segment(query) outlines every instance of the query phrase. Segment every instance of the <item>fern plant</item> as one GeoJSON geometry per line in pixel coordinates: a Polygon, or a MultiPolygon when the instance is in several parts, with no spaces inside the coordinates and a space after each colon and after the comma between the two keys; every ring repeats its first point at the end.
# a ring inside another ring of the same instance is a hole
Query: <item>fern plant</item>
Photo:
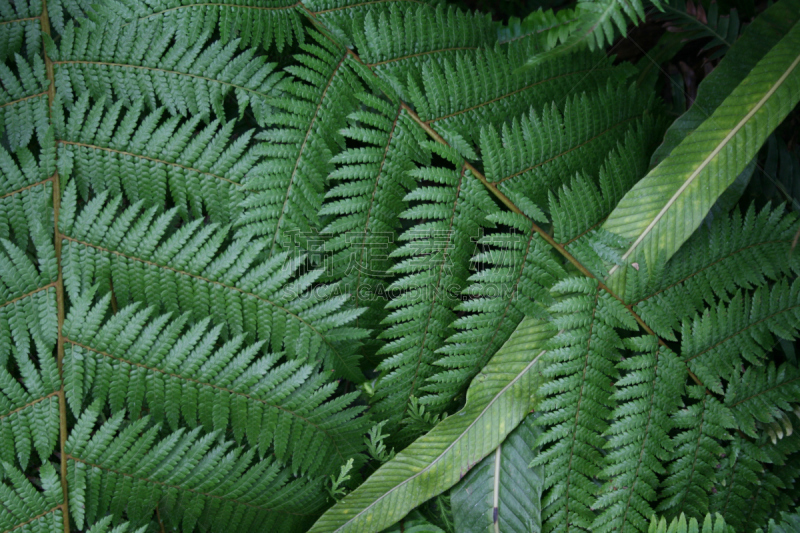
{"type": "Polygon", "coordinates": [[[797,503],[798,437],[791,428],[800,393],[796,362],[775,356],[774,347],[798,337],[799,263],[791,248],[798,220],[785,206],[734,208],[726,193],[800,98],[800,4],[782,0],[756,18],[730,48],[691,112],[671,125],[657,97],[635,83],[636,69],[602,51],[618,32],[647,15],[642,1],[582,1],[574,10],[542,11],[507,25],[438,2],[326,0],[207,3],[129,0],[0,2],[0,416],[0,530],[61,532],[230,531],[276,532],[413,531],[717,531],[791,528],[797,503]]]}

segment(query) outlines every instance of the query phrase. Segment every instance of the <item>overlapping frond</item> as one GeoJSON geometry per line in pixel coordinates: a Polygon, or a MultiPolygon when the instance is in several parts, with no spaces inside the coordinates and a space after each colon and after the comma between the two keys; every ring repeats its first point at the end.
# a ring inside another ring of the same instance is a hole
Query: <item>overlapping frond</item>
{"type": "Polygon", "coordinates": [[[183,220],[202,218],[207,211],[211,221],[226,224],[236,220],[243,198],[243,184],[248,174],[255,172],[260,158],[256,147],[249,145],[254,131],[241,132],[232,140],[235,121],[223,122],[217,119],[203,125],[199,115],[183,121],[179,116],[168,117],[163,107],[149,113],[144,111],[142,101],[137,101],[132,108],[124,110],[122,100],[107,108],[104,99],[92,104],[87,93],[74,104],[67,117],[62,107],[53,114],[58,146],[58,169],[62,180],[73,178],[82,199],[88,200],[91,194],[108,190],[113,195],[123,194],[132,204],[141,200],[146,207],[155,206],[161,212],[167,204],[175,205],[183,220]],[[136,180],[126,178],[135,174],[136,180]]]}
{"type": "Polygon", "coordinates": [[[597,228],[600,224],[613,210],[619,200],[646,172],[648,155],[654,144],[660,137],[663,130],[661,121],[647,121],[651,127],[643,123],[626,131],[625,135],[608,154],[599,170],[598,177],[590,175],[593,167],[583,167],[569,182],[565,182],[559,190],[547,192],[549,209],[553,224],[555,240],[562,245],[569,246],[592,230],[597,228]]]}
{"type": "Polygon", "coordinates": [[[690,400],[694,400],[686,408],[681,409],[672,416],[674,426],[679,431],[673,438],[674,451],[660,489],[662,500],[658,507],[658,512],[673,516],[685,513],[693,517],[701,517],[709,511],[709,496],[716,480],[717,466],[724,451],[720,443],[732,438],[729,430],[736,427],[736,423],[729,409],[699,386],[688,386],[687,391],[690,400]]]}
{"type": "Polygon", "coordinates": [[[316,31],[311,31],[309,40],[302,47],[305,53],[296,55],[297,64],[285,68],[293,77],[280,84],[286,95],[270,100],[275,109],[267,122],[273,127],[256,134],[257,138],[266,142],[259,150],[266,160],[246,186],[248,190],[243,216],[239,217],[237,235],[248,237],[256,236],[267,243],[270,253],[277,253],[296,245],[305,250],[313,249],[320,229],[319,212],[322,203],[326,178],[333,169],[331,158],[345,143],[339,130],[347,124],[345,118],[357,106],[355,95],[363,90],[357,72],[360,66],[345,49],[316,31]]]}
{"type": "Polygon", "coordinates": [[[341,280],[340,286],[351,295],[356,306],[364,306],[369,308],[357,323],[368,329],[377,329],[385,315],[384,307],[387,300],[386,288],[391,281],[390,270],[395,261],[389,255],[396,249],[401,222],[400,215],[409,206],[403,197],[415,186],[415,181],[407,174],[419,164],[430,164],[430,154],[423,144],[427,139],[424,131],[411,119],[407,110],[397,101],[387,101],[365,92],[357,96],[364,106],[347,117],[351,125],[341,131],[348,140],[356,141],[364,145],[345,149],[330,161],[337,166],[329,176],[331,183],[319,214],[327,222],[320,235],[325,238],[326,272],[331,279],[341,280]]]}
{"type": "Polygon", "coordinates": [[[127,424],[122,411],[98,426],[99,413],[96,407],[89,407],[79,418],[66,443],[71,516],[79,528],[110,513],[118,523],[123,513],[134,526],[148,522],[157,504],[165,525],[192,532],[199,519],[212,531],[261,531],[290,532],[308,523],[325,501],[321,485],[304,478],[293,479],[290,472],[271,459],[255,459],[255,450],[245,451],[214,434],[199,436],[199,428],[192,431],[179,430],[159,439],[158,426],[149,425],[149,416],[127,424]]]}
{"type": "Polygon", "coordinates": [[[423,4],[410,8],[394,3],[386,10],[370,10],[362,17],[354,18],[352,29],[354,43],[362,60],[372,70],[395,79],[404,79],[409,72],[417,70],[423,63],[444,58],[454,59],[457,51],[472,50],[493,45],[497,39],[489,14],[460,11],[453,6],[445,7],[441,5],[434,8],[423,4]]]}
{"type": "Polygon", "coordinates": [[[560,332],[550,343],[543,374],[547,380],[538,391],[543,399],[538,409],[543,412],[536,422],[547,427],[536,443],[544,448],[532,464],[547,464],[545,484],[546,494],[543,500],[543,515],[547,531],[565,531],[569,526],[590,529],[594,520],[593,506],[596,487],[592,479],[600,474],[604,466],[601,451],[607,443],[603,436],[616,403],[614,382],[618,375],[617,364],[623,344],[615,328],[636,329],[637,325],[621,304],[598,286],[597,280],[573,277],[557,282],[551,290],[561,298],[549,309],[554,316],[553,323],[560,332]]]}
{"type": "Polygon", "coordinates": [[[171,233],[167,231],[176,216],[175,208],[158,216],[155,208],[143,210],[140,202],[124,209],[120,208],[121,196],[106,203],[107,192],[97,195],[79,214],[76,209],[76,189],[71,184],[65,194],[60,222],[63,239],[64,286],[71,298],[78,298],[96,282],[104,293],[112,289],[119,306],[140,302],[173,313],[188,312],[194,321],[208,317],[223,328],[223,339],[242,334],[268,344],[273,352],[285,352],[290,359],[306,358],[308,362],[324,362],[325,368],[354,381],[364,380],[357,363],[358,341],[366,331],[349,325],[361,312],[344,304],[349,297],[337,293],[337,286],[315,284],[322,271],[316,270],[301,272],[305,258],[279,254],[265,260],[261,255],[269,244],[238,239],[226,244],[230,236],[226,228],[196,220],[171,233]]]}
{"type": "Polygon", "coordinates": [[[134,418],[139,418],[144,409],[155,422],[166,422],[173,431],[179,429],[181,423],[193,428],[200,426],[209,432],[231,430],[236,441],[258,450],[260,458],[270,454],[297,472],[313,475],[334,473],[352,457],[363,463],[363,435],[369,425],[367,418],[357,416],[366,408],[352,405],[359,393],[333,396],[338,384],[314,365],[296,359],[279,364],[279,355],[263,353],[264,342],[246,345],[241,334],[221,344],[221,326],[211,327],[208,317],[188,328],[186,315],[173,319],[134,304],[120,310],[109,319],[102,322],[109,313],[111,295],[107,294],[97,305],[90,305],[93,290],[84,301],[76,302],[64,324],[63,333],[67,344],[65,358],[67,399],[77,418],[84,406],[95,401],[109,405],[113,414],[125,410],[134,418]]]}
{"type": "Polygon", "coordinates": [[[440,412],[450,407],[452,400],[458,396],[497,350],[502,346],[525,316],[545,316],[544,309],[553,301],[548,290],[558,280],[566,276],[562,266],[553,256],[548,247],[534,230],[532,221],[542,217],[520,197],[517,203],[523,206],[525,215],[512,213],[492,213],[487,216],[488,221],[506,230],[489,233],[477,241],[479,249],[472,258],[473,266],[479,267],[478,271],[468,278],[469,284],[462,292],[464,299],[454,309],[461,314],[451,325],[456,331],[438,351],[441,358],[434,363],[441,369],[429,378],[420,401],[425,405],[440,412]]]}
{"type": "Polygon", "coordinates": [[[681,406],[684,391],[685,367],[677,356],[668,348],[659,345],[655,336],[626,339],[626,346],[635,352],[616,365],[623,375],[616,383],[615,399],[617,403],[611,426],[607,431],[609,451],[605,458],[606,465],[601,475],[606,482],[594,505],[595,509],[602,510],[592,526],[592,531],[641,531],[646,528],[648,519],[653,513],[653,503],[657,496],[661,475],[666,473],[665,463],[672,457],[673,449],[669,434],[672,427],[671,415],[681,406]]]}
{"type": "Polygon", "coordinates": [[[282,76],[264,56],[257,56],[252,48],[238,53],[238,40],[234,39],[226,44],[211,39],[207,33],[192,41],[176,38],[176,26],[160,22],[124,24],[119,18],[94,24],[85,23],[76,27],[71,20],[58,44],[49,44],[47,52],[54,64],[56,89],[65,103],[71,104],[86,92],[96,99],[121,100],[130,106],[140,99],[152,110],[164,105],[172,115],[197,115],[208,118],[212,113],[221,119],[225,118],[224,100],[230,96],[236,100],[239,117],[249,108],[262,126],[271,112],[270,101],[277,93],[276,86],[282,76]]]}
{"type": "Polygon", "coordinates": [[[42,355],[50,352],[56,344],[57,326],[55,315],[55,303],[56,259],[52,242],[52,234],[35,218],[31,235],[36,253],[30,255],[6,239],[0,239],[0,302],[0,354],[0,363],[4,364],[14,356],[28,358],[32,356],[32,346],[42,355]]]}
{"type": "MultiPolygon", "coordinates": [[[[418,182],[418,186],[405,197],[406,202],[413,203],[400,217],[417,222],[400,236],[403,245],[391,254],[397,261],[390,271],[402,276],[388,287],[394,296],[387,304],[388,315],[384,320],[386,327],[380,336],[388,341],[378,352],[386,356],[378,367],[382,374],[377,386],[375,411],[397,423],[404,416],[412,397],[418,396],[427,379],[435,373],[434,361],[438,358],[436,352],[452,333],[451,325],[456,317],[454,310],[460,301],[459,295],[466,285],[469,261],[482,228],[491,224],[485,217],[498,210],[484,187],[463,165],[460,170],[443,167],[426,167],[409,172],[418,182]]],[[[460,160],[457,154],[447,152],[454,162],[460,160]]]]}
{"type": "MultiPolygon", "coordinates": [[[[627,263],[646,262],[651,265],[668,260],[699,226],[714,203],[756,154],[757,149],[800,99],[800,29],[800,24],[796,24],[758,63],[712,114],[674,149],[669,156],[628,192],[605,223],[605,229],[622,237],[631,243],[621,258],[627,263]]],[[[615,266],[609,281],[611,288],[624,297],[628,268],[615,266]]]]}
{"type": "Polygon", "coordinates": [[[470,468],[493,451],[503,440],[530,412],[537,404],[536,390],[541,382],[542,357],[545,352],[545,345],[555,332],[548,322],[526,317],[515,332],[471,384],[465,405],[459,412],[447,417],[426,435],[421,437],[380,468],[354,491],[326,512],[311,529],[311,533],[379,531],[396,522],[418,505],[455,485],[470,468]]]}
{"type": "Polygon", "coordinates": [[[710,390],[723,394],[721,379],[730,381],[739,374],[739,369],[744,361],[756,365],[762,365],[766,354],[771,350],[775,341],[773,334],[786,339],[797,338],[800,325],[800,282],[796,281],[789,285],[785,280],[770,287],[762,287],[750,294],[738,293],[728,304],[724,303],[691,320],[684,321],[682,327],[681,356],[693,371],[710,390]]]}
{"type": "Polygon", "coordinates": [[[39,360],[39,369],[28,353],[20,353],[10,359],[14,365],[3,364],[0,369],[0,464],[15,465],[24,471],[30,464],[32,450],[35,450],[41,463],[46,463],[55,447],[59,431],[59,400],[56,395],[60,387],[59,375],[54,359],[42,356],[39,360]],[[18,373],[24,382],[20,383],[12,373],[11,369],[18,373]]]}
{"type": "MultiPolygon", "coordinates": [[[[45,241],[53,239],[51,235],[45,235],[44,227],[51,225],[49,199],[52,195],[52,186],[50,179],[54,170],[54,146],[52,142],[46,143],[38,158],[27,148],[19,148],[14,157],[0,146],[0,238],[9,240],[25,252],[33,239],[36,245],[43,246],[45,241]]],[[[53,141],[52,136],[48,135],[48,141],[53,141]]]]}
{"type": "MultiPolygon", "coordinates": [[[[569,33],[564,36],[565,31],[558,27],[552,31],[557,33],[549,39],[558,39],[563,43],[535,55],[529,59],[528,66],[535,66],[552,60],[561,61],[565,60],[569,55],[587,48],[591,50],[601,49],[615,39],[618,33],[626,35],[629,21],[637,24],[645,20],[644,2],[640,0],[579,0],[574,10],[574,17],[576,21],[569,26],[569,33]]],[[[656,7],[661,8],[660,0],[651,1],[656,7]]]]}
{"type": "Polygon", "coordinates": [[[726,521],[738,530],[746,531],[745,525],[749,520],[750,515],[761,512],[759,508],[754,508],[752,497],[759,486],[765,483],[774,483],[780,480],[776,478],[771,480],[769,475],[765,475],[765,469],[762,462],[769,462],[768,454],[755,443],[736,435],[727,447],[718,462],[717,482],[715,486],[715,490],[710,499],[710,506],[711,512],[718,513],[726,517],[726,521]]]}

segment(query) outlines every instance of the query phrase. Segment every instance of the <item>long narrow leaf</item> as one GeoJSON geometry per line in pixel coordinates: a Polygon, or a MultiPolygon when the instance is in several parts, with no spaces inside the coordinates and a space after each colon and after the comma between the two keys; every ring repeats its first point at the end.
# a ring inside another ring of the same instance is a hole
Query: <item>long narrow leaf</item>
{"type": "MultiPolygon", "coordinates": [[[[696,229],[717,199],[751,160],[766,139],[800,99],[800,24],[795,24],[787,34],[755,67],[752,71],[705,121],[624,197],[604,225],[605,229],[630,240],[630,245],[622,256],[623,262],[645,261],[649,264],[668,260],[696,229]]],[[[616,265],[611,270],[611,287],[619,294],[624,294],[626,269],[616,265]]]]}
{"type": "Polygon", "coordinates": [[[494,450],[536,405],[533,396],[541,380],[538,365],[546,342],[555,332],[551,324],[532,318],[526,318],[473,382],[468,390],[466,405],[462,410],[450,416],[383,466],[362,485],[325,513],[311,529],[309,533],[373,533],[392,525],[419,504],[455,485],[474,465],[494,450]]]}

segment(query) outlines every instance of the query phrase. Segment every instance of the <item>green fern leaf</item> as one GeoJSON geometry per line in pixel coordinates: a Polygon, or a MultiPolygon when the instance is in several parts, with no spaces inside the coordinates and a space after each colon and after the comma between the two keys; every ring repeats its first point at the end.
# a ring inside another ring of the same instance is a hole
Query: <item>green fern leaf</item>
{"type": "Polygon", "coordinates": [[[608,428],[608,420],[615,406],[614,383],[618,375],[616,367],[623,344],[614,327],[636,330],[638,326],[628,317],[624,323],[615,317],[620,314],[609,310],[613,307],[622,307],[621,303],[599,288],[595,279],[571,277],[554,284],[552,291],[563,296],[548,310],[554,315],[553,324],[562,331],[550,342],[543,374],[547,380],[538,391],[543,399],[537,424],[548,427],[536,441],[543,448],[534,461],[534,465],[547,465],[545,483],[546,494],[543,501],[543,517],[547,531],[562,531],[569,525],[591,529],[594,516],[592,509],[596,488],[592,480],[604,467],[600,450],[606,445],[602,435],[608,428]]]}
{"type": "Polygon", "coordinates": [[[122,411],[97,428],[99,412],[93,406],[82,413],[66,443],[71,516],[80,529],[110,512],[118,523],[123,511],[134,526],[148,521],[157,503],[168,526],[191,532],[201,516],[211,531],[260,531],[266,527],[275,532],[289,532],[308,523],[325,502],[320,485],[303,478],[293,479],[290,473],[270,459],[254,460],[254,451],[243,451],[211,434],[199,437],[199,429],[188,432],[182,429],[158,440],[158,426],[148,426],[149,417],[125,425],[122,411]]]}
{"type": "Polygon", "coordinates": [[[647,526],[647,517],[653,514],[652,502],[657,498],[660,476],[667,472],[663,464],[672,457],[673,450],[669,435],[672,425],[670,417],[681,406],[685,368],[678,357],[666,347],[660,346],[654,336],[626,339],[627,347],[639,353],[618,363],[618,369],[626,373],[616,383],[617,390],[615,395],[618,405],[613,414],[614,420],[607,432],[609,439],[605,447],[609,449],[602,476],[607,481],[593,506],[602,510],[592,526],[592,531],[643,531],[647,526]]]}
{"type": "MultiPolygon", "coordinates": [[[[397,423],[405,416],[409,403],[435,371],[433,364],[437,358],[436,352],[452,332],[449,326],[456,318],[454,311],[459,301],[457,296],[466,285],[468,258],[472,255],[474,244],[482,228],[490,224],[485,216],[498,211],[482,184],[463,166],[460,171],[443,168],[428,167],[411,171],[411,175],[420,181],[419,186],[406,196],[405,201],[417,203],[401,214],[401,218],[419,221],[399,237],[406,243],[391,254],[398,259],[391,271],[403,275],[388,288],[397,295],[385,306],[389,313],[384,322],[387,326],[379,337],[388,340],[378,353],[387,357],[377,368],[382,374],[376,386],[375,412],[397,423]]],[[[408,438],[404,431],[394,437],[408,438]]]]}
{"type": "Polygon", "coordinates": [[[107,192],[98,195],[78,214],[75,209],[76,188],[71,184],[66,191],[60,225],[64,236],[62,257],[66,290],[72,299],[77,299],[96,283],[106,292],[112,287],[119,306],[140,302],[173,313],[189,312],[195,321],[211,316],[215,324],[223,325],[223,339],[242,334],[268,343],[274,353],[284,351],[290,359],[302,357],[313,363],[324,362],[326,368],[359,383],[364,379],[357,363],[358,340],[367,332],[349,325],[362,312],[345,305],[347,295],[336,295],[336,285],[314,285],[321,274],[319,270],[298,274],[306,257],[291,258],[285,253],[264,261],[258,257],[267,244],[238,239],[223,247],[229,233],[225,228],[195,221],[170,234],[164,235],[175,215],[174,209],[157,216],[155,209],[142,210],[140,202],[123,210],[119,208],[121,196],[106,203],[107,192]],[[160,287],[156,279],[166,280],[160,287]]]}
{"type": "Polygon", "coordinates": [[[275,63],[267,63],[264,56],[255,56],[253,48],[237,54],[238,39],[225,44],[220,41],[211,41],[207,33],[194,41],[175,39],[176,27],[159,22],[124,25],[118,18],[98,25],[86,23],[76,27],[69,21],[58,47],[51,45],[47,51],[54,64],[56,89],[66,104],[72,104],[81,95],[88,93],[96,99],[121,100],[129,106],[141,99],[151,110],[163,105],[174,115],[197,115],[207,119],[213,111],[220,119],[225,117],[224,100],[229,94],[235,97],[240,118],[248,107],[262,126],[271,112],[270,103],[282,74],[274,72],[275,63]]]}
{"type": "Polygon", "coordinates": [[[39,470],[43,490],[39,491],[24,474],[7,463],[0,463],[0,499],[3,503],[4,512],[0,514],[0,527],[5,531],[12,531],[20,533],[32,533],[36,532],[57,533],[63,531],[63,502],[61,485],[56,470],[46,461],[39,470]]]}
{"type": "Polygon", "coordinates": [[[800,282],[794,281],[791,286],[784,282],[779,283],[770,288],[763,286],[750,295],[737,294],[730,302],[709,310],[701,317],[684,321],[682,329],[682,357],[692,370],[710,390],[723,394],[721,379],[731,382],[739,374],[738,370],[744,361],[757,365],[763,364],[763,359],[774,343],[773,333],[787,339],[796,338],[800,325],[800,303],[800,282]]]}
{"type": "Polygon", "coordinates": [[[262,353],[263,342],[244,346],[242,336],[234,337],[217,349],[221,327],[210,328],[207,318],[186,330],[187,315],[171,321],[165,316],[153,316],[153,309],[140,309],[137,304],[121,309],[101,326],[99,319],[108,315],[111,297],[107,294],[96,307],[88,305],[95,291],[90,291],[86,301],[77,302],[64,323],[63,334],[67,344],[64,366],[69,369],[64,381],[67,400],[77,417],[82,411],[85,397],[109,405],[114,414],[125,408],[136,419],[145,408],[154,421],[167,423],[172,430],[178,430],[181,421],[191,428],[201,426],[207,431],[227,431],[230,427],[236,441],[258,450],[261,458],[270,453],[297,472],[324,475],[335,472],[353,456],[363,464],[363,435],[369,424],[366,418],[356,416],[365,408],[351,405],[359,394],[352,393],[331,398],[338,384],[312,365],[296,360],[277,365],[279,356],[262,353]]]}
{"type": "Polygon", "coordinates": [[[667,512],[670,517],[685,513],[695,517],[702,517],[709,509],[709,494],[713,488],[719,458],[725,452],[719,442],[732,439],[728,430],[736,427],[736,423],[730,411],[714,397],[707,394],[703,387],[691,386],[687,389],[689,398],[695,401],[672,416],[674,426],[680,430],[673,438],[674,453],[667,467],[667,476],[663,481],[661,491],[662,501],[658,507],[658,512],[667,512]]]}
{"type": "Polygon", "coordinates": [[[98,8],[107,17],[118,17],[129,23],[136,21],[143,23],[155,21],[177,28],[178,37],[193,43],[202,36],[218,31],[222,42],[227,43],[237,37],[241,47],[260,46],[267,50],[274,46],[279,53],[296,41],[303,42],[305,33],[302,24],[302,15],[296,7],[298,3],[291,0],[271,0],[267,2],[256,2],[245,0],[234,2],[206,2],[198,4],[192,0],[160,0],[144,2],[140,0],[108,0],[98,8]]]}
{"type": "Polygon", "coordinates": [[[145,115],[141,99],[123,113],[122,101],[118,101],[108,110],[102,100],[90,106],[89,95],[85,94],[73,106],[67,118],[61,108],[54,112],[58,148],[58,168],[61,179],[67,180],[73,177],[82,199],[88,200],[91,192],[97,193],[108,190],[113,195],[123,194],[132,204],[141,201],[146,207],[155,206],[161,211],[169,199],[184,220],[200,218],[207,212],[212,221],[225,224],[235,221],[241,212],[239,205],[244,200],[243,185],[246,175],[258,171],[259,156],[256,147],[249,146],[253,131],[244,131],[231,143],[234,121],[225,123],[215,120],[202,127],[199,115],[185,121],[178,117],[165,118],[165,108],[160,108],[145,115]],[[137,175],[136,181],[127,180],[126,175],[137,175]]]}
{"type": "Polygon", "coordinates": [[[15,54],[23,52],[26,57],[34,57],[40,52],[42,44],[41,29],[41,21],[37,19],[41,14],[41,3],[37,0],[14,2],[3,0],[0,4],[0,64],[4,62],[15,54]]]}

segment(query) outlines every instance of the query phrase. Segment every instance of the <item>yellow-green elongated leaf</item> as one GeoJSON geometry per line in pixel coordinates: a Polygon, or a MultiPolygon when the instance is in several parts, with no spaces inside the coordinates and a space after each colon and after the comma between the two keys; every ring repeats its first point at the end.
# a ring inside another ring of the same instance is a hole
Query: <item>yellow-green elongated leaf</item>
{"type": "Polygon", "coordinates": [[[544,481],[544,466],[529,467],[537,452],[535,445],[537,437],[542,433],[542,429],[534,423],[535,417],[531,414],[518,426],[493,453],[486,457],[459,482],[450,493],[455,529],[459,533],[537,533],[541,531],[541,498],[544,481]]]}
{"type": "MultiPolygon", "coordinates": [[[[753,69],[712,114],[624,197],[604,225],[605,229],[630,240],[631,244],[622,256],[623,262],[631,263],[644,260],[649,263],[668,260],[697,228],[713,204],[751,160],[767,137],[800,99],[800,25],[796,23],[787,34],[753,69]]],[[[619,294],[624,294],[625,269],[615,265],[611,270],[610,286],[619,294]]]]}
{"type": "Polygon", "coordinates": [[[448,417],[427,434],[417,440],[378,470],[358,488],[325,513],[311,529],[309,533],[371,533],[380,531],[396,522],[421,503],[453,486],[479,461],[493,451],[533,408],[535,401],[532,397],[541,380],[537,365],[544,351],[545,342],[555,333],[553,326],[546,322],[528,317],[523,320],[509,339],[474,380],[468,390],[466,404],[462,410],[448,417]]]}

